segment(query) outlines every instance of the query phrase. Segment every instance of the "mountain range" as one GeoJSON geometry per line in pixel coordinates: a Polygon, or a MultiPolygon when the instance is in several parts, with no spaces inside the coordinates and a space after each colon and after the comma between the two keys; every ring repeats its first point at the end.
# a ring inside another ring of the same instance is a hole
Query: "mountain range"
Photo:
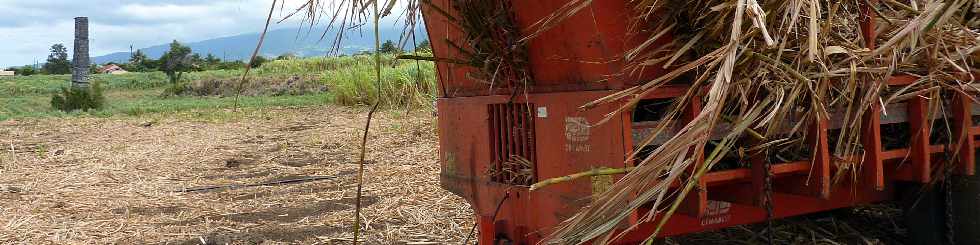
{"type": "MultiPolygon", "coordinates": [[[[286,28],[268,31],[260,55],[268,57],[274,57],[284,54],[292,54],[300,57],[321,56],[329,54],[337,31],[333,29],[325,34],[323,29],[295,28],[286,28]]],[[[249,33],[239,35],[217,38],[194,42],[182,43],[197,53],[204,56],[210,53],[224,60],[247,60],[254,50],[261,33],[249,33]]],[[[374,45],[373,31],[369,28],[365,28],[361,31],[354,29],[345,32],[341,45],[340,54],[350,54],[373,49],[374,45]]],[[[123,63],[128,61],[130,57],[130,52],[118,52],[90,58],[94,64],[104,64],[110,62],[123,63]]],[[[151,58],[158,58],[169,49],[169,41],[158,45],[138,49],[151,58]]],[[[401,27],[380,28],[382,42],[389,40],[397,42],[403,32],[401,27]]],[[[424,29],[416,28],[416,40],[420,42],[428,37],[424,29]]],[[[406,49],[411,49],[413,45],[409,39],[406,49]]]]}

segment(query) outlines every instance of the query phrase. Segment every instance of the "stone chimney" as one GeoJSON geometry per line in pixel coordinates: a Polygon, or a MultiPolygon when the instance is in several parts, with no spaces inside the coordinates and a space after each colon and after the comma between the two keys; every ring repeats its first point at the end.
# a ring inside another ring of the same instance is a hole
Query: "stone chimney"
{"type": "Polygon", "coordinates": [[[89,42],[88,17],[75,17],[75,32],[74,47],[72,67],[72,86],[77,87],[84,88],[88,86],[88,78],[90,66],[89,47],[89,42]]]}

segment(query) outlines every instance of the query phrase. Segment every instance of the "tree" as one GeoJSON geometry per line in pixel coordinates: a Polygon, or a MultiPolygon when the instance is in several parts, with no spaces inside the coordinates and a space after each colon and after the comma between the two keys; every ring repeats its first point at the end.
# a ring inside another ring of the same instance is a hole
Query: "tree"
{"type": "Polygon", "coordinates": [[[191,64],[191,69],[194,71],[202,71],[207,70],[203,66],[203,65],[205,61],[199,54],[195,53],[190,56],[191,64]]]}
{"type": "Polygon", "coordinates": [[[224,70],[232,70],[244,68],[245,64],[243,61],[237,60],[233,60],[235,61],[220,62],[218,65],[217,69],[224,70]]]}
{"type": "Polygon", "coordinates": [[[49,74],[69,74],[71,71],[71,64],[68,59],[67,48],[61,43],[52,45],[50,49],[50,53],[45,64],[42,69],[44,73],[49,74]]]}
{"type": "Polygon", "coordinates": [[[181,44],[175,40],[170,45],[170,49],[161,56],[159,70],[164,72],[167,76],[172,84],[175,92],[177,92],[179,82],[183,73],[191,70],[192,66],[191,52],[192,52],[191,48],[181,44]]]}
{"type": "Polygon", "coordinates": [[[287,52],[276,57],[275,60],[292,60],[297,58],[297,57],[294,53],[288,52],[287,52]]]}
{"type": "Polygon", "coordinates": [[[210,53],[208,53],[204,59],[205,66],[207,70],[213,70],[218,68],[221,62],[221,59],[217,58],[217,57],[210,53]]]}
{"type": "Polygon", "coordinates": [[[423,40],[416,45],[415,51],[418,52],[425,53],[429,53],[432,51],[431,42],[430,44],[429,40],[423,40]]]}
{"type": "Polygon", "coordinates": [[[98,74],[99,72],[100,66],[99,66],[96,64],[91,64],[89,65],[88,74],[98,74]]]}
{"type": "Polygon", "coordinates": [[[257,68],[261,66],[263,64],[269,61],[269,59],[263,56],[259,55],[255,57],[254,61],[251,62],[250,65],[251,68],[257,68]]]}
{"type": "Polygon", "coordinates": [[[142,72],[149,69],[148,64],[150,60],[141,50],[136,50],[131,56],[129,60],[127,70],[138,72],[142,72]]]}
{"type": "Polygon", "coordinates": [[[11,67],[7,70],[14,71],[16,75],[29,76],[33,75],[37,73],[36,69],[32,66],[24,66],[20,67],[11,67]]]}
{"type": "Polygon", "coordinates": [[[387,41],[381,45],[380,51],[381,53],[390,54],[394,54],[401,53],[402,51],[393,41],[389,40],[387,41]]]}

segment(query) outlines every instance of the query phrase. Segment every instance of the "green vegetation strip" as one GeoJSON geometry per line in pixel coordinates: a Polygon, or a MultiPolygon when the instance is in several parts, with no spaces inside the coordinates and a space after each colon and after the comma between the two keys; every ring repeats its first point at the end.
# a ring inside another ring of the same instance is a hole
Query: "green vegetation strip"
{"type": "MultiPolygon", "coordinates": [[[[257,91],[272,90],[265,88],[293,89],[295,78],[302,77],[305,83],[311,77],[323,90],[306,90],[295,93],[265,94],[259,92],[241,98],[240,107],[247,108],[316,106],[331,103],[349,106],[359,106],[370,105],[379,100],[382,107],[397,108],[428,108],[436,95],[436,86],[434,66],[433,62],[422,62],[419,70],[413,61],[397,61],[395,55],[385,54],[382,58],[382,65],[389,67],[383,71],[380,91],[374,81],[373,57],[368,55],[277,60],[268,62],[256,69],[254,78],[257,91]]],[[[166,96],[166,89],[171,86],[163,72],[135,72],[117,75],[99,74],[93,75],[91,80],[100,84],[106,97],[105,108],[96,111],[64,113],[51,108],[51,96],[69,83],[70,75],[42,75],[7,77],[0,78],[0,121],[20,118],[88,116],[139,116],[144,114],[171,113],[186,111],[211,111],[228,109],[234,106],[234,98],[226,96],[166,96]]],[[[232,84],[241,76],[242,70],[213,70],[187,73],[183,76],[182,83],[188,89],[207,89],[200,86],[224,86],[232,84]]]]}

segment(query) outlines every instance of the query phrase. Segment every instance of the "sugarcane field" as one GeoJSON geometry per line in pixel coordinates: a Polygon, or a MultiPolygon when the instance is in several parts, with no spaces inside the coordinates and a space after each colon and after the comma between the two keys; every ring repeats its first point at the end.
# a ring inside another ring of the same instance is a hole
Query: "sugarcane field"
{"type": "Polygon", "coordinates": [[[563,244],[811,244],[913,245],[980,244],[980,80],[980,0],[330,0],[104,1],[37,0],[0,2],[0,244],[483,244],[506,245],[563,244]]]}

